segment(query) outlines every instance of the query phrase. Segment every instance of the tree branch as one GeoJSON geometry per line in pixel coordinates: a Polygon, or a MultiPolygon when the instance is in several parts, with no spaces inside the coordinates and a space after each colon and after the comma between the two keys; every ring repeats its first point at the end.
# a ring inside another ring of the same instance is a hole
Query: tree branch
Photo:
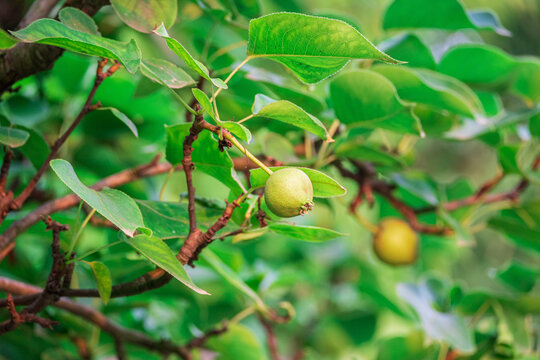
{"type": "MultiPolygon", "coordinates": [[[[47,45],[28,43],[20,43],[7,50],[0,51],[0,95],[11,89],[16,82],[27,77],[51,68],[54,63],[60,56],[63,52],[63,49],[56,47],[47,45]]],[[[65,5],[77,8],[92,16],[102,7],[108,4],[109,0],[68,0],[65,5]]]]}
{"type": "MultiPolygon", "coordinates": [[[[188,351],[184,346],[180,346],[165,340],[155,340],[140,332],[124,328],[110,321],[106,316],[90,307],[62,298],[53,304],[53,306],[60,308],[85,319],[89,322],[97,326],[103,331],[109,334],[116,341],[127,342],[161,354],[176,354],[181,358],[186,360],[190,359],[190,355],[188,351]]],[[[25,295],[38,294],[42,291],[37,287],[22,282],[0,277],[0,290],[10,293],[25,295]]]]}
{"type": "MultiPolygon", "coordinates": [[[[80,198],[76,194],[71,194],[43,204],[22,218],[12,223],[0,236],[0,261],[13,249],[15,238],[40,220],[44,216],[76,206],[80,202],[80,198]]],[[[173,167],[167,163],[158,163],[159,156],[156,156],[151,162],[131,169],[124,170],[105,178],[94,185],[90,187],[95,190],[100,190],[105,187],[114,188],[137,180],[142,178],[154,176],[166,173],[173,167]]]]}
{"type": "Polygon", "coordinates": [[[38,171],[30,181],[22,192],[13,200],[8,208],[2,209],[2,214],[0,214],[0,223],[1,223],[9,211],[18,210],[30,195],[45,172],[49,167],[50,161],[55,158],[59,150],[77,126],[85,116],[88,113],[95,109],[96,105],[92,105],[92,101],[97,90],[104,80],[114,74],[121,66],[117,63],[113,65],[105,72],[103,71],[108,59],[105,59],[99,62],[96,72],[96,77],[92,88],[83,107],[78,115],[69,127],[55,142],[52,147],[48,156],[38,171]]]}

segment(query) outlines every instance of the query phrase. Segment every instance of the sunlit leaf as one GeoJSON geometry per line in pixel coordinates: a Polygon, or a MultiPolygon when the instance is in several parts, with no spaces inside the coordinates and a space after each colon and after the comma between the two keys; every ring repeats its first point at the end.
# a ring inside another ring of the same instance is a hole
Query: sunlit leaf
{"type": "Polygon", "coordinates": [[[127,235],[131,237],[138,228],[145,227],[140,210],[134,200],[123,192],[113,189],[105,189],[97,191],[87,187],[80,181],[70,163],[61,159],[57,159],[50,162],[50,166],[62,181],[67,186],[84,201],[99,213],[114,224],[127,235]]]}
{"type": "Polygon", "coordinates": [[[279,62],[291,69],[301,80],[307,83],[315,83],[339,71],[352,59],[373,59],[391,63],[398,63],[399,61],[393,59],[380,51],[368,40],[354,28],[348,24],[338,20],[293,13],[275,13],[255,19],[250,22],[247,55],[253,57],[265,57],[279,62]]]}
{"type": "Polygon", "coordinates": [[[25,42],[44,44],[56,46],[75,52],[93,56],[106,58],[120,61],[130,73],[134,73],[138,69],[140,62],[140,51],[136,43],[132,40],[128,43],[118,41],[105,38],[74,29],[63,23],[50,19],[41,19],[32,23],[27,27],[18,31],[12,32],[13,35],[25,42]]]}

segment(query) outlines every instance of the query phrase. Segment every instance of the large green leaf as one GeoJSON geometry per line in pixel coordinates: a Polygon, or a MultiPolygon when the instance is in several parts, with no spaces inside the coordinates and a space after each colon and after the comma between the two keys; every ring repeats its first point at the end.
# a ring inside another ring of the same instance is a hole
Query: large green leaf
{"type": "MultiPolygon", "coordinates": [[[[304,172],[311,180],[313,187],[313,193],[314,197],[326,198],[331,197],[342,196],[346,194],[347,190],[333,179],[320,171],[309,168],[298,167],[298,169],[304,172]]],[[[263,169],[256,169],[250,170],[250,181],[252,188],[263,187],[265,184],[269,176],[263,169]]],[[[285,165],[280,167],[272,167],[271,169],[274,171],[285,168],[285,165]]]]}
{"type": "Polygon", "coordinates": [[[436,295],[427,283],[415,284],[405,284],[403,283],[398,285],[397,290],[398,294],[405,300],[415,309],[419,316],[424,330],[431,338],[438,340],[443,340],[450,344],[451,346],[464,352],[474,351],[475,347],[471,331],[467,326],[464,320],[456,314],[449,312],[440,312],[433,308],[433,305],[436,301],[436,295]]]}
{"type": "Polygon", "coordinates": [[[515,66],[515,61],[512,57],[496,47],[482,44],[464,44],[452,48],[444,54],[439,63],[438,71],[442,73],[456,78],[462,81],[470,84],[486,86],[496,88],[506,84],[509,81],[515,66]]]}
{"type": "Polygon", "coordinates": [[[326,129],[320,120],[305,111],[296,105],[286,100],[275,100],[261,94],[257,94],[254,103],[252,107],[252,111],[256,118],[279,121],[308,131],[318,136],[324,140],[331,140],[326,129]]]}
{"type": "Polygon", "coordinates": [[[169,87],[173,89],[179,89],[185,87],[194,85],[195,81],[181,68],[174,64],[166,60],[157,58],[155,59],[142,60],[145,66],[141,66],[141,73],[153,81],[160,84],[163,82],[169,87]]]}
{"type": "Polygon", "coordinates": [[[411,113],[411,107],[400,99],[393,84],[383,76],[375,72],[367,70],[359,70],[338,75],[330,84],[330,94],[336,115],[341,122],[346,124],[372,128],[380,127],[398,132],[419,133],[417,120],[411,113]]]}
{"type": "Polygon", "coordinates": [[[127,25],[143,33],[150,33],[163,23],[165,27],[169,27],[174,24],[177,14],[177,0],[154,0],[150,1],[130,0],[111,0],[111,4],[118,15],[127,25]]]}
{"type": "Polygon", "coordinates": [[[30,134],[26,131],[21,129],[17,129],[9,127],[0,126],[0,143],[14,148],[22,146],[26,143],[30,136],[30,134]]]}
{"type": "MultiPolygon", "coordinates": [[[[212,138],[212,134],[208,131],[204,131],[199,134],[198,138],[193,145],[192,160],[197,170],[202,171],[215,178],[227,186],[237,195],[244,193],[245,189],[238,179],[233,168],[233,163],[227,152],[220,152],[217,141],[212,138]]],[[[183,158],[183,150],[182,146],[185,138],[188,135],[191,124],[180,124],[166,127],[167,139],[166,158],[172,164],[180,164],[183,158]]]]}
{"type": "Polygon", "coordinates": [[[141,213],[137,205],[133,199],[121,191],[113,189],[105,189],[97,191],[87,187],[80,181],[70,163],[61,159],[57,159],[50,162],[50,166],[62,181],[77,195],[84,201],[107,219],[114,224],[127,235],[131,237],[138,228],[145,227],[141,213]]]}
{"type": "Polygon", "coordinates": [[[375,46],[353,27],[346,23],[338,20],[293,13],[278,13],[268,15],[252,20],[249,27],[249,39],[247,53],[249,57],[265,57],[280,62],[289,68],[303,81],[309,83],[315,83],[335,73],[345,66],[350,59],[373,59],[391,63],[399,62],[378,50],[375,46]]]}
{"type": "Polygon", "coordinates": [[[262,310],[266,308],[266,306],[263,301],[256,292],[249,287],[242,279],[213,252],[207,248],[200,256],[204,262],[205,262],[211,267],[221,276],[229,283],[248,297],[262,310]]]}
{"type": "Polygon", "coordinates": [[[196,286],[192,281],[184,268],[172,251],[162,240],[154,236],[150,236],[146,234],[139,234],[132,238],[125,238],[125,241],[132,246],[150,261],[170,274],[185,285],[200,294],[206,295],[210,295],[210,294],[196,286]]]}
{"type": "Polygon", "coordinates": [[[408,101],[426,104],[443,110],[447,110],[464,116],[473,117],[483,112],[482,104],[474,92],[464,84],[452,77],[446,76],[430,70],[412,69],[404,67],[380,65],[373,68],[373,70],[384,76],[392,82],[396,88],[400,98],[408,101]]]}
{"type": "Polygon", "coordinates": [[[333,230],[314,226],[303,226],[291,224],[279,223],[273,223],[269,225],[269,228],[272,232],[289,237],[294,239],[311,242],[321,242],[331,240],[340,237],[344,236],[344,234],[337,232],[333,230]]]}
{"type": "Polygon", "coordinates": [[[45,44],[57,46],[74,52],[116,60],[120,61],[130,73],[136,72],[140,64],[140,51],[136,43],[132,40],[128,43],[118,41],[105,38],[72,28],[67,25],[52,19],[41,19],[32,23],[27,27],[18,31],[12,32],[13,35],[25,42],[45,44]]]}
{"type": "Polygon", "coordinates": [[[153,31],[158,35],[164,38],[169,48],[189,66],[193,70],[202,77],[209,81],[216,86],[222,88],[226,89],[227,85],[219,78],[211,78],[208,70],[205,65],[196,60],[184,47],[182,44],[175,39],[169,36],[164,26],[162,25],[153,31]]]}
{"type": "Polygon", "coordinates": [[[453,30],[464,29],[489,29],[494,31],[501,35],[510,36],[509,31],[502,26],[495,14],[489,11],[472,11],[468,14],[459,0],[394,0],[387,9],[384,17],[383,24],[383,29],[404,29],[423,28],[453,30]]]}

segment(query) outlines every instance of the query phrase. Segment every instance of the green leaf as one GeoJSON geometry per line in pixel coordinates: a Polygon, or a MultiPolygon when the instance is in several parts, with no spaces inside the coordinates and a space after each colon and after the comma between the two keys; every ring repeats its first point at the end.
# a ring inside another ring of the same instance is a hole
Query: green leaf
{"type": "Polygon", "coordinates": [[[252,135],[249,129],[245,126],[236,122],[232,121],[222,121],[218,123],[220,124],[219,125],[226,129],[234,135],[248,143],[250,143],[252,139],[252,135]]]}
{"type": "Polygon", "coordinates": [[[246,17],[249,18],[260,16],[261,11],[260,7],[259,0],[234,0],[232,1],[236,7],[237,11],[246,17]]]}
{"type": "Polygon", "coordinates": [[[249,72],[246,76],[247,79],[254,81],[265,86],[278,98],[283,100],[287,100],[306,110],[308,113],[316,115],[320,114],[324,109],[324,105],[322,101],[309,92],[302,89],[298,89],[298,83],[292,79],[283,77],[279,75],[260,68],[253,68],[249,67],[249,72]]]}
{"type": "Polygon", "coordinates": [[[445,134],[445,137],[460,140],[466,140],[475,138],[519,123],[523,123],[529,120],[530,117],[540,113],[540,107],[537,107],[516,112],[504,112],[499,116],[484,120],[487,120],[482,122],[466,119],[462,126],[453,129],[445,134]]]}
{"type": "Polygon", "coordinates": [[[111,275],[108,267],[100,262],[95,261],[87,263],[90,265],[92,272],[97,288],[99,294],[104,304],[107,304],[110,298],[111,293],[112,289],[112,284],[111,275]]]}
{"type": "Polygon", "coordinates": [[[150,236],[146,234],[135,235],[133,238],[125,238],[125,241],[132,246],[150,261],[170,274],[185,285],[200,294],[206,295],[210,295],[210,294],[196,286],[192,281],[184,268],[172,251],[162,240],[154,236],[150,236]]]}
{"type": "Polygon", "coordinates": [[[397,293],[415,309],[420,318],[424,331],[432,338],[436,340],[443,340],[451,345],[451,346],[464,352],[472,352],[475,348],[474,342],[471,331],[463,319],[454,313],[437,311],[432,306],[436,301],[436,295],[426,282],[419,284],[408,284],[402,283],[397,285],[397,293]]]}
{"type": "Polygon", "coordinates": [[[456,0],[439,0],[435,1],[427,0],[395,0],[390,5],[386,11],[383,21],[383,29],[405,29],[420,28],[452,30],[465,29],[489,29],[501,35],[508,36],[510,35],[509,31],[502,26],[494,13],[483,11],[480,12],[476,11],[467,13],[460,1],[456,0]]]}
{"type": "MultiPolygon", "coordinates": [[[[193,144],[192,160],[195,165],[196,169],[204,172],[218,180],[231,189],[235,195],[239,195],[245,192],[244,188],[237,178],[233,168],[233,163],[228,153],[219,151],[217,141],[212,138],[212,134],[208,131],[204,131],[199,134],[198,140],[193,144]]],[[[172,165],[180,164],[183,158],[183,150],[182,146],[185,138],[189,133],[190,124],[180,124],[166,127],[167,137],[166,158],[172,165]]]]}
{"type": "Polygon", "coordinates": [[[452,48],[444,54],[439,63],[438,71],[442,73],[456,78],[469,84],[486,86],[496,89],[506,85],[510,81],[515,65],[515,60],[503,51],[496,47],[482,44],[463,44],[452,48]]]}
{"type": "Polygon", "coordinates": [[[399,187],[424,200],[428,203],[432,205],[437,205],[439,201],[436,193],[432,186],[426,181],[422,179],[415,179],[402,176],[398,174],[393,174],[392,179],[399,187]]]}
{"type": "Polygon", "coordinates": [[[394,84],[400,98],[407,101],[421,103],[469,117],[475,117],[483,112],[482,104],[474,92],[464,84],[454,78],[440,74],[431,70],[411,69],[406,67],[390,66],[381,65],[373,68],[373,70],[384,76],[394,84]]]}
{"type": "Polygon", "coordinates": [[[27,131],[10,127],[0,126],[0,143],[14,148],[20,147],[26,143],[30,136],[30,135],[27,131]]]}
{"type": "Polygon", "coordinates": [[[536,104],[540,99],[540,87],[539,83],[540,79],[540,60],[533,57],[522,57],[517,60],[513,75],[513,80],[511,84],[511,91],[519,96],[524,97],[531,104],[536,104]]]}
{"type": "Polygon", "coordinates": [[[308,131],[318,136],[324,140],[330,141],[327,130],[319,119],[308,113],[296,105],[286,100],[274,100],[262,94],[256,94],[254,103],[252,107],[252,111],[256,118],[279,121],[308,131]]]}
{"type": "Polygon", "coordinates": [[[220,126],[226,129],[233,134],[245,141],[249,143],[252,137],[251,132],[244,125],[231,121],[221,121],[216,118],[214,112],[211,102],[207,95],[202,91],[196,88],[195,87],[192,91],[195,98],[199,103],[204,111],[208,113],[216,122],[220,126]]]}
{"type": "Polygon", "coordinates": [[[71,7],[66,7],[61,10],[58,15],[61,22],[72,29],[87,33],[92,35],[101,36],[97,26],[93,19],[81,10],[71,7]]]}
{"type": "Polygon", "coordinates": [[[163,23],[165,27],[169,27],[173,25],[176,19],[177,13],[177,0],[154,0],[150,1],[130,0],[111,0],[111,4],[122,21],[134,29],[144,33],[150,33],[163,23]]]}
{"type": "Polygon", "coordinates": [[[314,226],[303,226],[291,224],[279,223],[273,223],[268,226],[271,231],[275,233],[299,240],[311,242],[321,242],[330,240],[341,237],[346,235],[333,230],[314,226]]]}
{"type": "Polygon", "coordinates": [[[156,58],[142,61],[145,66],[141,66],[141,73],[152,81],[160,84],[163,82],[169,87],[173,89],[178,89],[194,85],[195,82],[184,70],[173,63],[163,59],[156,58]]]}
{"type": "Polygon", "coordinates": [[[230,284],[252,300],[261,310],[267,308],[263,301],[256,292],[249,287],[239,276],[236,272],[235,272],[228,266],[213,252],[210,249],[206,248],[205,251],[200,254],[200,257],[221,276],[230,284]]]}
{"type": "Polygon", "coordinates": [[[373,59],[391,63],[400,63],[378,50],[375,46],[353,27],[346,23],[338,20],[293,13],[275,13],[251,20],[249,27],[249,37],[247,53],[248,57],[265,57],[281,63],[289,68],[298,78],[307,83],[314,83],[322,80],[342,69],[351,59],[373,59]]]}
{"type": "Polygon", "coordinates": [[[210,337],[206,343],[206,346],[219,354],[219,360],[236,360],[240,359],[261,360],[267,360],[266,352],[253,331],[241,324],[234,323],[229,325],[226,332],[218,336],[210,337]]]}
{"type": "Polygon", "coordinates": [[[375,72],[367,70],[358,70],[339,75],[330,84],[330,95],[337,118],[344,124],[360,126],[370,128],[383,128],[399,132],[415,133],[419,132],[417,120],[411,113],[411,107],[400,99],[393,84],[383,76],[375,72]]]}
{"type": "Polygon", "coordinates": [[[21,126],[15,126],[15,127],[29,133],[29,137],[25,144],[19,148],[24,155],[32,164],[37,171],[46,160],[50,152],[49,146],[44,139],[39,133],[32,129],[21,126]]]}
{"type": "Polygon", "coordinates": [[[216,86],[222,88],[226,89],[227,85],[219,78],[211,78],[209,74],[208,69],[201,63],[192,57],[192,55],[175,39],[170,37],[163,25],[161,25],[153,32],[165,39],[166,42],[169,48],[189,66],[193,70],[198,74],[216,86]]]}
{"type": "Polygon", "coordinates": [[[488,223],[490,227],[503,233],[511,240],[517,244],[517,245],[540,253],[540,226],[532,227],[516,219],[505,216],[497,216],[490,219],[488,223]]]}
{"type": "Polygon", "coordinates": [[[371,162],[378,165],[399,168],[403,166],[403,163],[401,159],[395,156],[373,147],[359,144],[355,139],[345,142],[340,142],[336,147],[334,151],[336,156],[350,158],[371,162]]]}
{"type": "Polygon", "coordinates": [[[18,41],[2,29],[0,29],[0,49],[8,49],[14,46],[18,41]]]}
{"type": "MultiPolygon", "coordinates": [[[[153,235],[161,239],[179,238],[187,236],[189,232],[189,217],[187,204],[181,204],[177,202],[153,201],[136,200],[142,214],[146,227],[152,231],[153,235]]],[[[196,211],[197,223],[201,230],[205,230],[212,225],[215,221],[224,212],[220,209],[216,209],[207,207],[196,206],[196,211]]]]}
{"type": "MultiPolygon", "coordinates": [[[[314,197],[325,198],[341,196],[346,194],[347,190],[333,179],[320,171],[309,168],[298,167],[298,169],[304,172],[311,180],[313,187],[313,193],[314,197]]],[[[264,187],[269,176],[263,169],[256,169],[250,170],[250,181],[252,188],[264,187]]],[[[270,168],[274,171],[285,168],[285,166],[279,167],[270,168]]]]}
{"type": "Polygon", "coordinates": [[[134,200],[123,192],[113,189],[105,189],[97,191],[87,187],[80,181],[70,163],[61,159],[55,159],[50,162],[51,167],[60,179],[66,185],[77,195],[84,201],[99,213],[114,224],[127,235],[131,237],[138,228],[145,227],[140,210],[134,200]]]}
{"type": "Polygon", "coordinates": [[[212,119],[216,120],[214,113],[213,107],[208,96],[204,92],[197,88],[193,88],[192,91],[194,97],[200,105],[203,110],[209,114],[212,118],[212,119]]]}
{"type": "Polygon", "coordinates": [[[509,287],[520,292],[528,292],[532,290],[536,283],[540,278],[540,269],[530,267],[516,260],[512,260],[504,269],[497,272],[496,278],[509,287]]]}
{"type": "Polygon", "coordinates": [[[18,31],[12,32],[13,35],[25,42],[51,45],[60,47],[73,52],[116,60],[120,61],[130,73],[136,72],[140,64],[140,51],[136,43],[132,40],[128,43],[118,41],[105,38],[74,29],[60,22],[50,19],[41,19],[32,23],[27,27],[18,31]]]}
{"type": "Polygon", "coordinates": [[[390,56],[400,59],[407,62],[404,66],[407,66],[419,68],[425,68],[435,70],[436,66],[436,62],[430,49],[419,37],[412,33],[404,33],[406,34],[399,35],[389,39],[378,45],[379,48],[390,56]]]}
{"type": "Polygon", "coordinates": [[[135,136],[136,137],[138,137],[138,133],[136,125],[132,122],[133,121],[126,116],[126,115],[115,108],[111,107],[102,107],[104,108],[99,108],[96,110],[110,110],[112,114],[124,123],[135,136]]]}

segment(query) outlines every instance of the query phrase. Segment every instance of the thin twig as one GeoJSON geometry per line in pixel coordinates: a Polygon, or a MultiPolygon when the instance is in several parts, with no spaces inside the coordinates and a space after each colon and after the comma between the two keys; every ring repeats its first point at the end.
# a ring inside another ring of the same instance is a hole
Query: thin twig
{"type": "Polygon", "coordinates": [[[55,158],[58,152],[67,139],[85,116],[87,114],[99,106],[100,105],[92,105],[92,101],[97,90],[106,78],[112,76],[121,66],[117,63],[113,64],[106,72],[103,71],[108,59],[106,59],[99,62],[96,72],[96,77],[92,88],[79,114],[68,128],[55,142],[52,146],[49,154],[40,168],[24,189],[16,198],[12,200],[8,207],[4,208],[0,214],[0,223],[4,219],[8,212],[19,209],[30,195],[45,172],[49,167],[50,161],[55,158]]]}
{"type": "Polygon", "coordinates": [[[259,316],[259,320],[265,331],[266,335],[267,344],[271,360],[281,360],[278,349],[277,340],[272,324],[268,320],[261,316],[259,316]]]}
{"type": "Polygon", "coordinates": [[[0,194],[4,194],[5,192],[8,175],[13,155],[11,148],[6,146],[5,149],[5,154],[3,160],[2,166],[0,170],[0,194]]]}

